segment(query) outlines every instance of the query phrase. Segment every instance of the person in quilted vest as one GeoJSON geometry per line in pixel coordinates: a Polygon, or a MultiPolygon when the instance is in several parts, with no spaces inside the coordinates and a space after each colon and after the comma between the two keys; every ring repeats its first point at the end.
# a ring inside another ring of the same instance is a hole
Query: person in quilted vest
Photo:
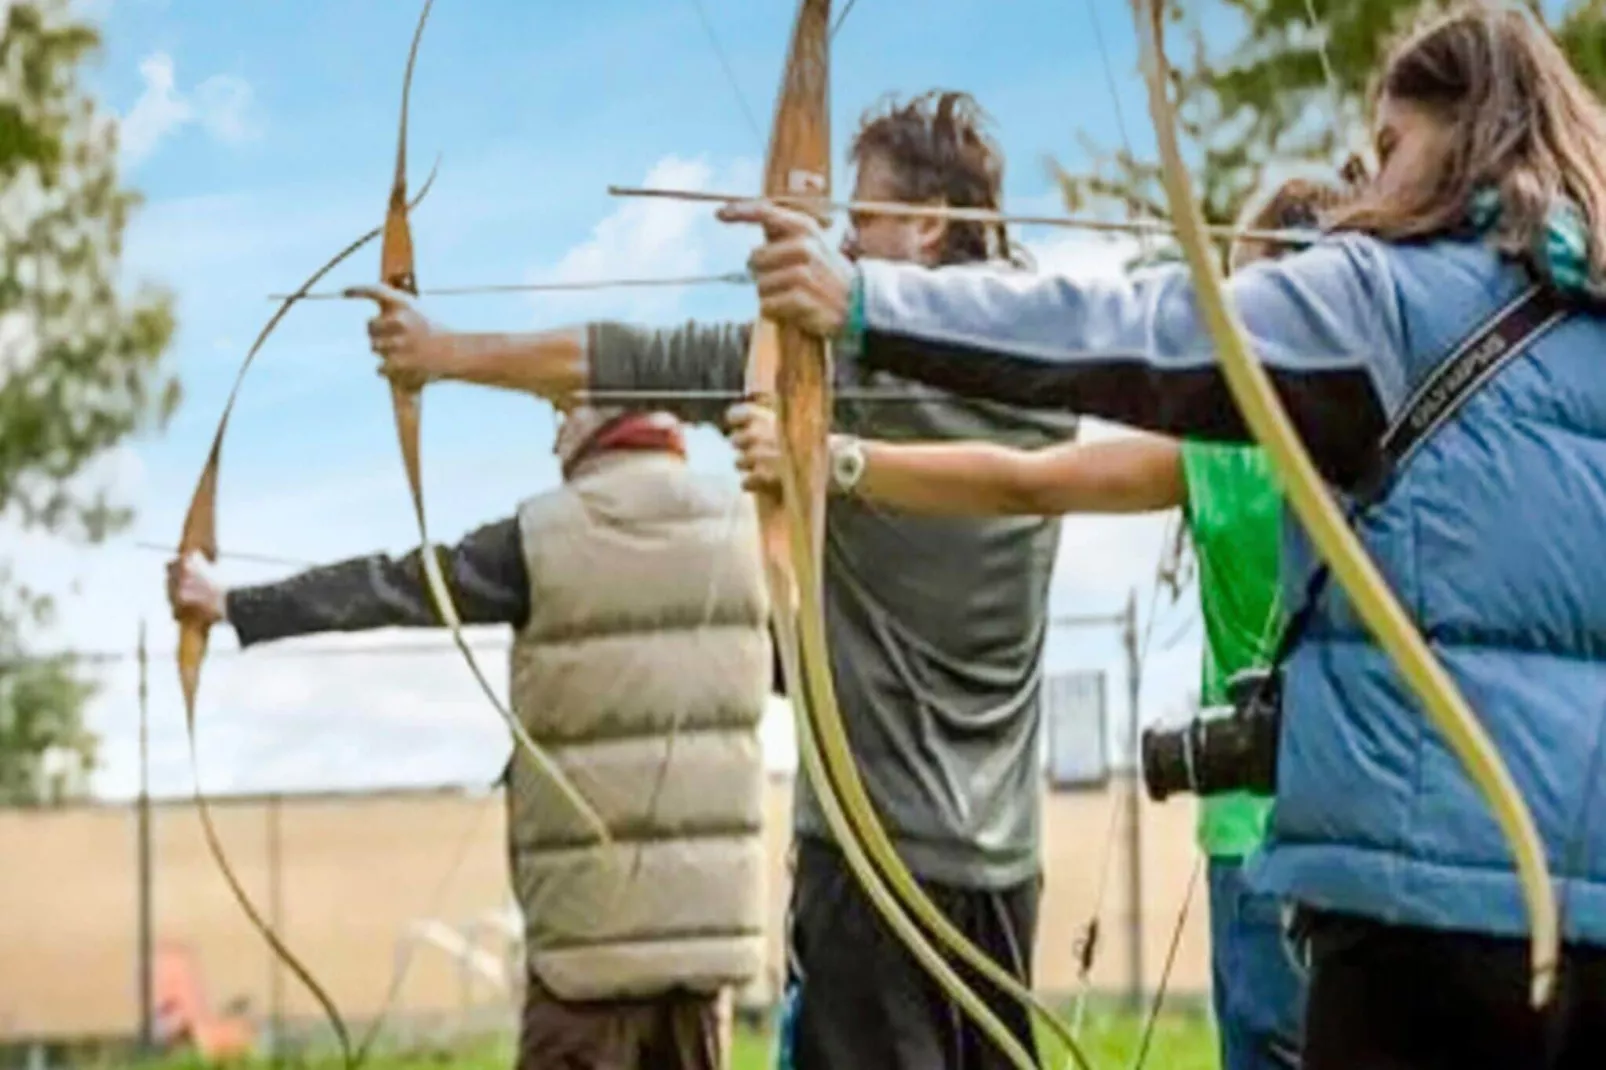
{"type": "MultiPolygon", "coordinates": [[[[1370,498],[1356,532],[1501,755],[1533,819],[1555,890],[1563,944],[1550,1005],[1531,1005],[1530,916],[1509,843],[1487,798],[1336,583],[1307,599],[1316,562],[1303,530],[1286,525],[1282,569],[1291,614],[1309,614],[1284,665],[1274,807],[1267,842],[1247,868],[1251,886],[1296,903],[1310,970],[1303,1064],[1308,1070],[1480,1066],[1558,1068],[1606,1064],[1606,581],[1606,482],[1606,113],[1533,13],[1515,6],[1470,3],[1432,16],[1393,47],[1377,79],[1372,120],[1377,170],[1326,223],[1329,234],[1306,250],[1237,272],[1226,287],[1246,335],[1323,477],[1341,491],[1370,498]],[[1533,301],[1558,309],[1515,336],[1489,335],[1468,354],[1506,353],[1487,377],[1461,377],[1474,390],[1371,492],[1386,430],[1466,341],[1533,301]]],[[[1226,383],[1192,275],[1180,264],[1107,280],[845,259],[828,246],[814,218],[756,201],[720,210],[727,222],[762,225],[766,239],[749,260],[765,315],[833,340],[838,362],[1004,403],[1050,405],[1175,436],[1246,442],[1250,437],[1226,383]]]]}
{"type": "MultiPolygon", "coordinates": [[[[729,996],[763,972],[763,764],[759,730],[773,675],[767,605],[751,499],[727,481],[699,475],[686,467],[681,426],[666,415],[578,408],[564,418],[556,442],[565,483],[520,503],[515,515],[485,526],[438,553],[464,623],[506,625],[513,631],[509,696],[513,712],[607,824],[613,841],[605,850],[518,747],[505,773],[508,848],[514,895],[524,916],[527,980],[519,1049],[519,1068],[720,1070],[729,1060],[729,996]]],[[[321,632],[436,626],[437,618],[416,551],[401,557],[368,556],[317,568],[275,583],[225,590],[196,558],[169,564],[169,590],[173,608],[231,624],[244,647],[321,632]]]]}

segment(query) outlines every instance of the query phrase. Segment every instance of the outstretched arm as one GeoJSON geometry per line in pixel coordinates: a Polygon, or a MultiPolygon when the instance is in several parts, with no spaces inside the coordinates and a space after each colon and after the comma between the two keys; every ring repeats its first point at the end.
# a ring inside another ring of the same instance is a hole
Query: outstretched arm
{"type": "Polygon", "coordinates": [[[447,330],[424,318],[410,296],[385,287],[355,287],[348,292],[378,300],[382,311],[368,323],[372,349],[384,360],[384,373],[414,386],[437,380],[453,380],[529,393],[567,409],[581,399],[583,391],[628,391],[648,395],[642,400],[623,402],[603,400],[598,404],[669,411],[686,422],[717,423],[729,401],[716,395],[738,393],[743,386],[750,330],[747,324],[685,324],[670,328],[650,328],[605,321],[529,333],[478,333],[447,330]]]}
{"type": "Polygon", "coordinates": [[[1169,438],[1146,435],[1087,444],[1068,443],[1037,450],[1024,450],[986,443],[922,444],[864,442],[865,470],[855,493],[871,501],[915,513],[958,516],[1005,515],[1056,516],[1071,513],[1131,513],[1157,511],[1182,505],[1185,497],[1178,444],[1169,438]]]}
{"type": "MultiPolygon", "coordinates": [[[[1127,437],[1090,444],[1066,443],[1033,451],[980,442],[940,443],[897,443],[832,437],[833,454],[857,445],[863,452],[864,468],[853,493],[864,500],[913,513],[948,516],[1024,515],[1055,516],[1067,513],[1128,513],[1164,510],[1184,504],[1185,491],[1179,443],[1166,437],[1137,433],[1127,437]]],[[[729,420],[730,438],[748,489],[774,486],[778,481],[778,451],[774,413],[764,405],[746,404],[732,409],[729,420]]]]}
{"type": "MultiPolygon", "coordinates": [[[[388,627],[432,627],[441,625],[422,572],[421,552],[416,549],[404,556],[372,555],[308,570],[280,581],[229,590],[216,582],[198,561],[174,561],[168,567],[169,599],[176,611],[190,611],[233,625],[242,646],[318,633],[359,631],[388,627]]],[[[508,624],[520,628],[528,618],[531,597],[517,520],[511,518],[479,528],[453,547],[435,548],[464,624],[508,624]]]]}
{"type": "Polygon", "coordinates": [[[569,409],[575,394],[587,386],[589,363],[585,327],[569,327],[537,332],[505,333],[441,332],[441,352],[435,362],[436,377],[532,394],[569,409]]]}
{"type": "MultiPolygon", "coordinates": [[[[817,223],[804,214],[762,203],[723,208],[722,219],[762,224],[767,240],[749,259],[764,315],[837,341],[837,358],[966,396],[1017,405],[1050,406],[1174,436],[1245,441],[1248,435],[1213,350],[1188,273],[1179,269],[1154,269],[1111,281],[986,268],[938,267],[865,260],[851,265],[819,238],[817,223]]],[[[1349,233],[1326,240],[1303,253],[1245,269],[1230,282],[1231,296],[1256,351],[1320,469],[1342,484],[1364,472],[1386,420],[1405,394],[1404,341],[1390,259],[1378,241],[1349,233]]]]}

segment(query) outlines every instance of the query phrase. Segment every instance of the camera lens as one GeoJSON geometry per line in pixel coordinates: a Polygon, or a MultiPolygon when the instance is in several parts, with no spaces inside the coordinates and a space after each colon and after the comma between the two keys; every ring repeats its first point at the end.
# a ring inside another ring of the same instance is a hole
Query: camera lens
{"type": "Polygon", "coordinates": [[[1157,803],[1178,792],[1208,796],[1243,789],[1265,794],[1274,793],[1280,713],[1275,699],[1268,701],[1246,681],[1242,690],[1252,701],[1229,714],[1217,709],[1218,717],[1197,717],[1185,725],[1169,730],[1145,729],[1140,740],[1142,771],[1146,792],[1157,803]]]}
{"type": "Polygon", "coordinates": [[[1159,802],[1174,794],[1193,790],[1188,736],[1194,726],[1190,725],[1168,731],[1150,728],[1143,731],[1140,742],[1141,766],[1146,792],[1153,801],[1159,802]]]}

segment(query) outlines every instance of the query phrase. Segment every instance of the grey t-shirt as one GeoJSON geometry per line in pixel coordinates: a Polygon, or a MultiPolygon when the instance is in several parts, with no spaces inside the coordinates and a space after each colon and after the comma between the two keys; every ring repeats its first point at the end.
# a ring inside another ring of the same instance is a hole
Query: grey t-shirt
{"type": "MultiPolygon", "coordinates": [[[[833,498],[828,506],[824,555],[824,607],[836,690],[851,745],[873,802],[905,862],[920,878],[954,886],[997,889],[1036,878],[1039,868],[1040,804],[1040,722],[1038,698],[1049,586],[1059,533],[1059,521],[1041,518],[943,519],[900,514],[854,499],[833,498]]],[[[963,400],[888,376],[838,364],[838,388],[886,390],[912,397],[900,401],[838,400],[834,417],[837,430],[885,440],[981,439],[1036,448],[1075,436],[1075,418],[963,400]]],[[[749,326],[692,324],[660,331],[601,322],[590,331],[591,388],[600,391],[738,391],[743,389],[749,326]]],[[[801,777],[793,816],[799,836],[830,838],[812,789],[801,777]]],[[[691,398],[652,403],[688,421],[721,424],[727,403],[691,398]]]]}

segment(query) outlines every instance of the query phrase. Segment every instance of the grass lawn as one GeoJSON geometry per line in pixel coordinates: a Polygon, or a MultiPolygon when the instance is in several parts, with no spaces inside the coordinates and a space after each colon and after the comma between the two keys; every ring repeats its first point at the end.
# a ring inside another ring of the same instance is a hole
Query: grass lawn
{"type": "MultiPolygon", "coordinates": [[[[1214,1028],[1203,1015],[1178,1012],[1161,1018],[1145,1063],[1156,1070],[1214,1070],[1218,1066],[1214,1028]]],[[[458,1052],[433,1051],[410,1054],[375,1054],[365,1065],[365,1070],[510,1070],[512,1063],[511,1042],[481,1044],[458,1052]]],[[[1082,1047],[1097,1070],[1129,1070],[1141,1037],[1141,1023],[1132,1017],[1112,1012],[1089,1012],[1082,1034],[1082,1047]]],[[[739,1027],[730,1070],[771,1070],[773,1038],[769,1032],[739,1027]]],[[[341,1070],[338,1058],[286,1059],[278,1065],[286,1070],[341,1070]]],[[[204,1065],[192,1058],[176,1057],[141,1066],[140,1070],[197,1070],[204,1065]]],[[[1045,1070],[1060,1070],[1065,1065],[1058,1045],[1046,1036],[1041,1046],[1045,1070]]],[[[266,1060],[231,1064],[237,1070],[269,1070],[266,1060]]],[[[119,1070],[114,1062],[93,1062],[78,1065],[106,1070],[119,1070]]]]}
{"type": "MultiPolygon", "coordinates": [[[[1156,1027],[1145,1066],[1161,1070],[1215,1070],[1219,1064],[1214,1026],[1202,1015],[1178,1013],[1163,1017],[1156,1027]]],[[[1081,1037],[1081,1046],[1096,1070],[1126,1070],[1132,1063],[1141,1039],[1141,1021],[1122,1014],[1090,1014],[1085,1021],[1081,1037]]],[[[741,1030],[737,1035],[731,1070],[770,1070],[772,1063],[772,1039],[768,1034],[741,1030]]],[[[1060,1045],[1050,1035],[1040,1031],[1040,1051],[1046,1069],[1060,1070],[1064,1064],[1060,1045]]]]}

